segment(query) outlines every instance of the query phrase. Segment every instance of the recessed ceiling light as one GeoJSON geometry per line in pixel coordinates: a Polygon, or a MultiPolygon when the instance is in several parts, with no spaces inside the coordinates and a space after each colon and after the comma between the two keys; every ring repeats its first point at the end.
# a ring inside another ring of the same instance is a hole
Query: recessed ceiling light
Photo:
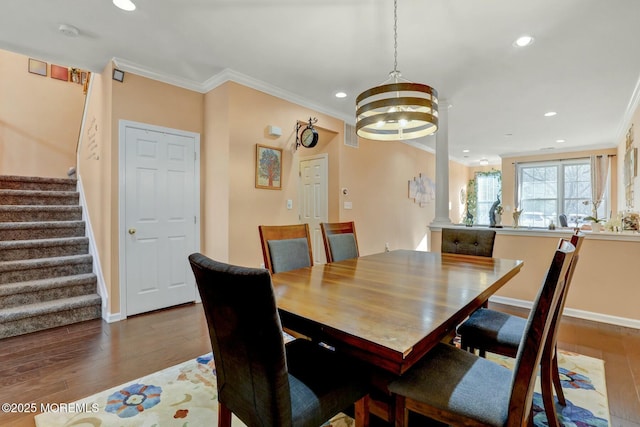
{"type": "Polygon", "coordinates": [[[336,93],[335,92],[335,97],[338,98],[346,98],[347,96],[348,95],[344,92],[340,91],[336,93]]]}
{"type": "Polygon", "coordinates": [[[557,115],[557,112],[553,111],[551,111],[544,113],[544,116],[547,117],[551,117],[557,115]]]}
{"type": "Polygon", "coordinates": [[[126,11],[132,11],[136,9],[136,7],[134,3],[130,0],[113,0],[113,4],[119,8],[126,11]]]}
{"type": "Polygon", "coordinates": [[[489,163],[488,159],[484,158],[479,161],[480,165],[485,166],[489,164],[489,163]]]}
{"type": "Polygon", "coordinates": [[[514,41],[513,45],[517,47],[524,47],[529,46],[533,44],[535,40],[532,36],[527,35],[523,35],[514,41]]]}
{"type": "Polygon", "coordinates": [[[567,141],[564,139],[558,139],[557,138],[556,143],[563,143],[567,141]]]}
{"type": "Polygon", "coordinates": [[[471,151],[469,149],[465,149],[461,151],[464,153],[468,153],[471,151]]]}

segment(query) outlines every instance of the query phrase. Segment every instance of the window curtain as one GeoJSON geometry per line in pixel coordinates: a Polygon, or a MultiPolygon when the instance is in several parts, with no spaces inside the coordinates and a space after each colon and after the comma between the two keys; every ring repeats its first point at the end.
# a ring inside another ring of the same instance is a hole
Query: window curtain
{"type": "Polygon", "coordinates": [[[519,177],[519,173],[518,162],[514,162],[514,187],[515,191],[514,200],[514,212],[517,211],[520,205],[520,194],[519,177]]]}
{"type": "Polygon", "coordinates": [[[610,158],[606,155],[592,155],[590,159],[591,161],[591,179],[592,201],[595,218],[597,215],[597,210],[603,200],[605,194],[610,165],[610,158]]]}

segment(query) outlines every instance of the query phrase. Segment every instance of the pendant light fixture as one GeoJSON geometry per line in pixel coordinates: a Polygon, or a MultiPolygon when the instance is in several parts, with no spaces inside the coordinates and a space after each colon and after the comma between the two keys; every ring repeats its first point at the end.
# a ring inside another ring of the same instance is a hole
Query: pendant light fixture
{"type": "Polygon", "coordinates": [[[362,92],[356,99],[356,133],[362,138],[385,141],[413,139],[429,135],[437,131],[438,125],[438,106],[437,91],[428,85],[410,82],[401,78],[401,73],[397,69],[397,0],[394,0],[394,67],[387,80],[381,85],[362,92]]]}

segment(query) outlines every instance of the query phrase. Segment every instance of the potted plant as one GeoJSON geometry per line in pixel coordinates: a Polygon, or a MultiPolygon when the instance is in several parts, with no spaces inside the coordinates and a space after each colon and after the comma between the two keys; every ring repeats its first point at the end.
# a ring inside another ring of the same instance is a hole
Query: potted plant
{"type": "MultiPolygon", "coordinates": [[[[586,222],[587,221],[591,223],[591,228],[593,232],[598,232],[602,231],[602,225],[605,221],[605,218],[598,218],[597,209],[600,203],[599,201],[597,202],[592,202],[592,215],[584,218],[586,222]]],[[[589,204],[588,199],[582,202],[585,206],[589,204]]]]}

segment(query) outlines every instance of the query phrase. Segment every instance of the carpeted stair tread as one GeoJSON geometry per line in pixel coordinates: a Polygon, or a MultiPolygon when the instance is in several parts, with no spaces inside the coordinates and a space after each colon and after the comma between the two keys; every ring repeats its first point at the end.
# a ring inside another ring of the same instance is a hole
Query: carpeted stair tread
{"type": "Polygon", "coordinates": [[[95,283],[96,279],[96,275],[93,273],[83,273],[83,274],[45,279],[11,283],[0,286],[0,297],[21,292],[31,292],[67,286],[84,284],[95,283]]]}
{"type": "Polygon", "coordinates": [[[2,272],[18,270],[26,270],[45,267],[50,268],[57,265],[72,264],[84,263],[92,260],[92,256],[88,254],[80,255],[47,258],[5,261],[0,262],[0,273],[2,272]]]}
{"type": "Polygon", "coordinates": [[[0,189],[0,199],[3,205],[35,205],[39,206],[46,205],[78,205],[79,195],[76,191],[52,191],[0,189]]]}
{"type": "Polygon", "coordinates": [[[0,188],[3,189],[44,189],[52,191],[73,191],[76,187],[76,180],[68,178],[35,177],[29,176],[23,176],[5,175],[0,177],[0,188]]]}
{"type": "Polygon", "coordinates": [[[0,307],[7,308],[22,306],[27,306],[36,303],[61,299],[85,295],[95,294],[97,289],[97,276],[92,273],[73,275],[55,278],[21,282],[6,284],[0,286],[0,307]]]}
{"type": "Polygon", "coordinates": [[[5,222],[25,222],[48,221],[78,221],[82,220],[82,208],[77,205],[0,205],[0,221],[5,222]]]}
{"type": "Polygon", "coordinates": [[[39,314],[50,313],[55,311],[68,310],[94,304],[101,304],[101,299],[99,295],[95,294],[91,294],[52,301],[48,301],[29,305],[29,306],[14,307],[5,309],[0,309],[0,322],[20,319],[27,317],[32,317],[39,314]]]}
{"type": "Polygon", "coordinates": [[[0,262],[5,261],[44,258],[49,258],[59,256],[65,256],[85,254],[88,252],[89,239],[86,237],[68,237],[66,238],[57,238],[33,240],[20,240],[0,241],[0,262]]]}
{"type": "Polygon", "coordinates": [[[84,221],[48,221],[44,222],[0,222],[0,240],[18,240],[41,239],[64,237],[79,237],[85,235],[85,225],[84,221]]]}
{"type": "Polygon", "coordinates": [[[98,278],[93,272],[93,256],[89,253],[90,243],[86,230],[76,179],[16,176],[0,176],[0,339],[98,318],[102,315],[102,298],[98,293],[98,278]]]}
{"type": "Polygon", "coordinates": [[[88,254],[83,255],[77,255],[61,257],[33,259],[25,260],[4,261],[0,262],[0,286],[9,283],[13,283],[31,280],[35,280],[79,274],[92,272],[92,256],[88,254]]]}

